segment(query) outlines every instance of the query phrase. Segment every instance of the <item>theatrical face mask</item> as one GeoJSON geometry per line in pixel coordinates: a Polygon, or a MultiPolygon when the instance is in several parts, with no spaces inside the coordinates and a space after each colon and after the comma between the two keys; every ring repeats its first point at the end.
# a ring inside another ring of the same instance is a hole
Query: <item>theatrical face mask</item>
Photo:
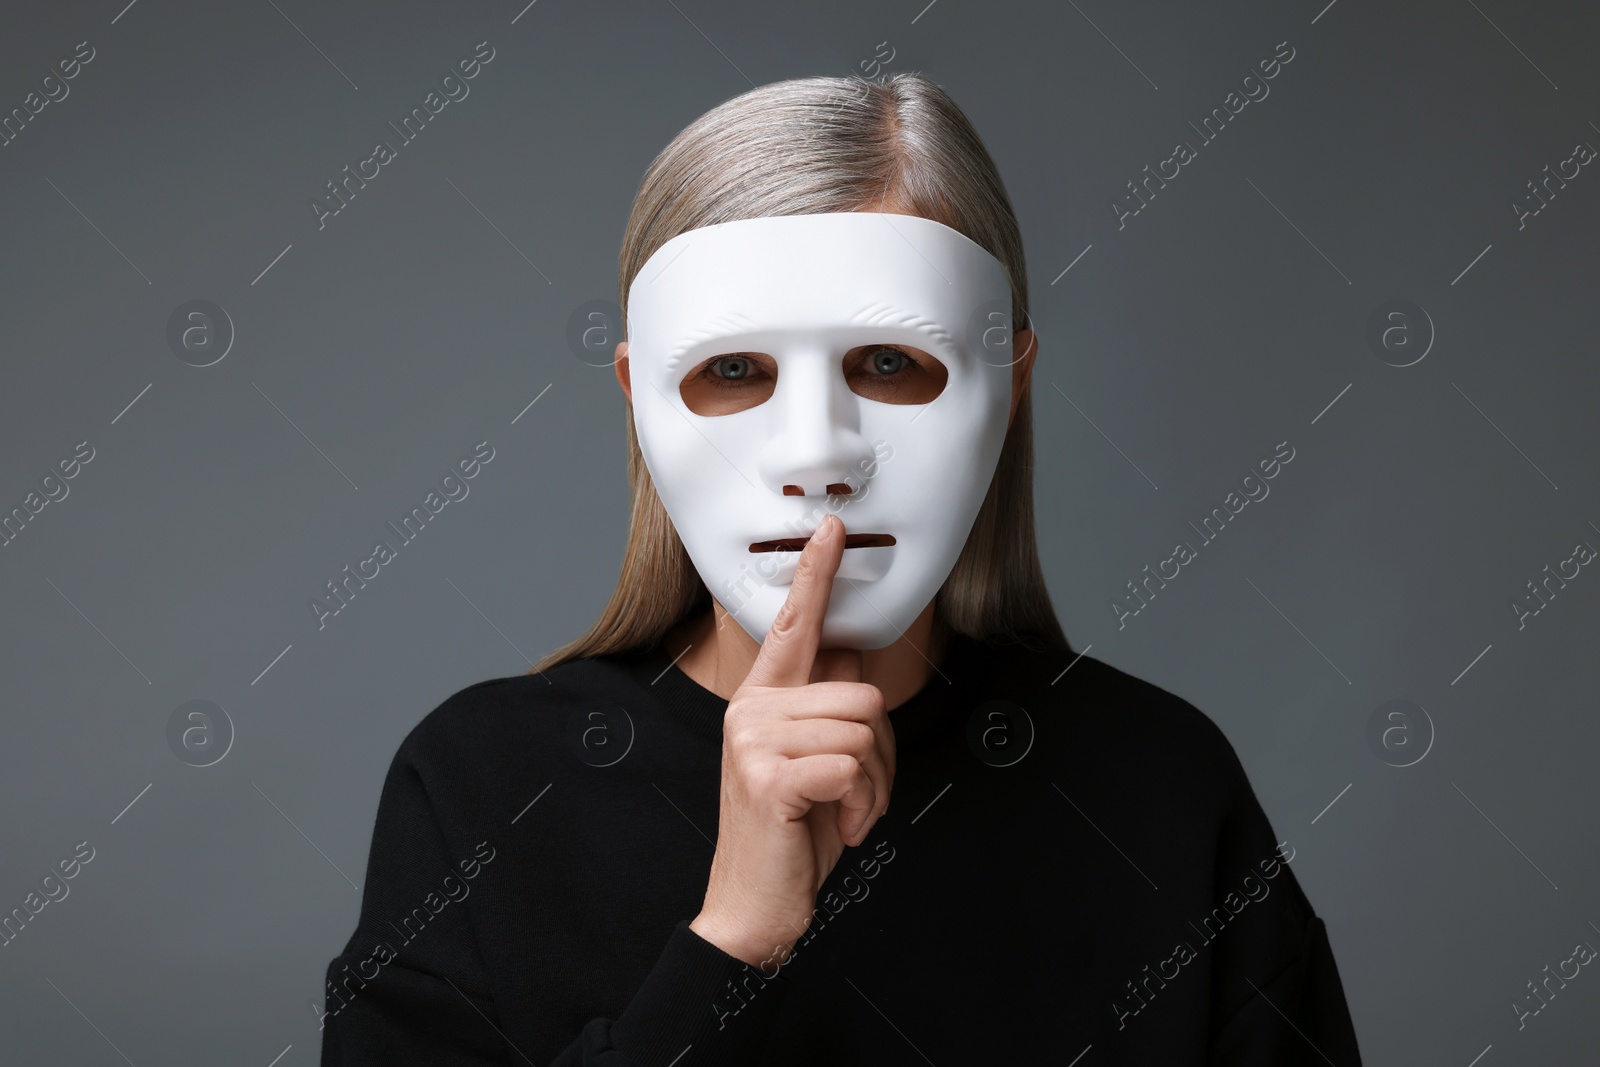
{"type": "Polygon", "coordinates": [[[848,537],[825,616],[821,646],[875,649],[894,642],[933,598],[954,566],[989,487],[1007,430],[1012,385],[1011,292],[1005,267],[982,247],[943,223],[909,215],[843,212],[749,219],[694,229],[665,242],[642,267],[629,289],[628,354],[633,413],[639,445],[658,494],[706,587],[756,641],[762,642],[787,595],[803,544],[828,510],[839,514],[848,537]]]}

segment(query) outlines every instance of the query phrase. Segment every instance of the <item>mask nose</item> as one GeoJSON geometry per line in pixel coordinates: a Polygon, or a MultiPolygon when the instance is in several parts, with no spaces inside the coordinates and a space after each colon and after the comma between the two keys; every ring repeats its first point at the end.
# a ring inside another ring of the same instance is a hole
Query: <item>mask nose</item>
{"type": "Polygon", "coordinates": [[[865,484],[862,472],[873,457],[873,450],[858,428],[858,398],[850,390],[833,354],[820,352],[796,354],[781,362],[775,394],[768,403],[776,412],[772,435],[759,456],[757,467],[762,480],[775,492],[790,496],[824,496],[831,493],[856,495],[865,484]]]}

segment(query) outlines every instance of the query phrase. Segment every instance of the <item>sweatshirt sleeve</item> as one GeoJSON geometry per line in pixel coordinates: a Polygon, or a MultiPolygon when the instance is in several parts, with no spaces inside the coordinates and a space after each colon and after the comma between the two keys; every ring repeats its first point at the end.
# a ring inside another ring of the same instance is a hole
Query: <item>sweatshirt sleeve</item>
{"type": "MultiPolygon", "coordinates": [[[[690,930],[684,918],[667,934],[659,957],[618,1018],[593,1017],[552,1057],[550,1047],[532,1047],[525,1022],[545,1014],[542,1004],[501,1004],[476,942],[469,906],[473,882],[493,860],[493,842],[484,842],[463,856],[452,855],[418,763],[410,757],[414,733],[392,762],[380,798],[356,931],[327,968],[320,1067],[477,1067],[530,1064],[555,1067],[650,1067],[747,1064],[758,1057],[791,984],[782,974],[763,979],[756,970],[690,930]],[[727,1007],[720,1015],[706,1009],[714,1002],[727,1007]],[[525,1025],[508,1024],[506,1016],[518,1017],[525,1025]]],[[[551,975],[538,988],[559,988],[560,975],[551,975]]]]}
{"type": "Polygon", "coordinates": [[[1289,965],[1264,982],[1214,1037],[1209,1062],[1214,1067],[1225,1065],[1334,1065],[1338,1067],[1361,1067],[1360,1055],[1338,972],[1321,918],[1309,918],[1299,953],[1289,965]]]}
{"type": "Polygon", "coordinates": [[[1324,922],[1317,916],[1291,868],[1295,852],[1293,842],[1278,840],[1236,755],[1229,744],[1226,756],[1231,794],[1218,841],[1214,883],[1215,919],[1227,921],[1212,942],[1218,964],[1213,974],[1210,1067],[1253,1067],[1257,1065],[1314,1065],[1318,1067],[1360,1067],[1361,1060],[1353,1024],[1324,922]]]}

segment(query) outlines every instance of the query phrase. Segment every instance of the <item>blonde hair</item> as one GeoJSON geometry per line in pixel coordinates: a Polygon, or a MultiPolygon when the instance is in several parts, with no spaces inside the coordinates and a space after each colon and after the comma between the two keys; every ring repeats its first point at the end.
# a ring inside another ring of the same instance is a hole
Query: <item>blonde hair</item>
{"type": "MultiPolygon", "coordinates": [[[[627,224],[619,261],[621,304],[625,320],[628,290],[638,270],[662,244],[683,232],[709,225],[751,218],[859,210],[870,206],[927,217],[957,230],[996,256],[1009,271],[1015,326],[1029,323],[1027,283],[1020,228],[997,170],[973,126],[942,88],[919,74],[900,72],[879,83],[844,77],[809,77],[766,84],[726,101],[692,122],[661,151],[644,174],[627,224]]],[[[961,553],[935,600],[935,624],[990,644],[1011,643],[1072,653],[1051,604],[1036,549],[1032,483],[1031,388],[1019,400],[990,487],[961,553]]],[[[583,635],[546,656],[529,674],[580,658],[627,652],[655,645],[677,622],[711,608],[711,598],[660,501],[639,449],[631,408],[624,409],[632,496],[629,536],[617,585],[598,620],[583,635]]]]}

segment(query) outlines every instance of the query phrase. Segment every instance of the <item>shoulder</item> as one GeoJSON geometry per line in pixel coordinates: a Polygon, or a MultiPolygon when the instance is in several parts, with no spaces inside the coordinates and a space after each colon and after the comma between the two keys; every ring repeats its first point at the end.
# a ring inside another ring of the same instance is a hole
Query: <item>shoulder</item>
{"type": "Polygon", "coordinates": [[[1103,719],[1108,727],[1134,733],[1148,740],[1157,733],[1170,746],[1230,762],[1236,762],[1235,750],[1223,731],[1207,713],[1185,698],[1155,683],[1127,672],[1101,659],[1083,655],[1072,671],[1083,670],[1077,687],[1062,695],[1067,702],[1077,704],[1079,710],[1103,719]]]}
{"type": "Polygon", "coordinates": [[[633,681],[622,658],[606,657],[570,661],[549,670],[489,678],[466,686],[449,695],[423,716],[402,740],[394,759],[395,767],[408,766],[430,775],[478,776],[511,762],[527,768],[556,759],[568,727],[593,709],[628,698],[633,681]]]}
{"type": "Polygon", "coordinates": [[[1232,801],[1241,787],[1249,789],[1245,773],[1232,743],[1213,719],[1193,703],[1171,691],[1090,654],[1032,650],[1009,645],[999,658],[1003,668],[991,677],[1008,679],[1008,688],[1026,698],[1017,700],[1033,715],[1041,738],[1052,739],[1059,755],[1072,754],[1074,765],[1088,760],[1132,785],[1145,779],[1215,793],[1219,803],[1232,801]]]}

